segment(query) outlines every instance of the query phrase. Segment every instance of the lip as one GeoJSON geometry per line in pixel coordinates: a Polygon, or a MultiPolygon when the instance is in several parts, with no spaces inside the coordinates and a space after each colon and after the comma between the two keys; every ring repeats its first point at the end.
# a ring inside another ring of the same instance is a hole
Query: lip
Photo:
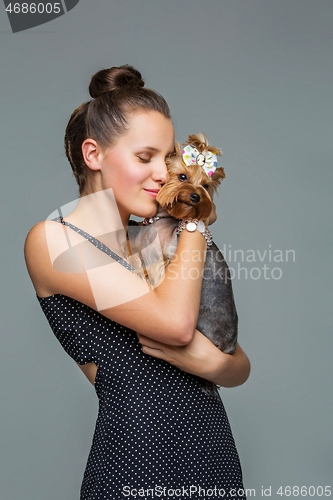
{"type": "Polygon", "coordinates": [[[146,193],[154,198],[156,198],[158,193],[160,189],[144,189],[144,190],[146,193]]]}

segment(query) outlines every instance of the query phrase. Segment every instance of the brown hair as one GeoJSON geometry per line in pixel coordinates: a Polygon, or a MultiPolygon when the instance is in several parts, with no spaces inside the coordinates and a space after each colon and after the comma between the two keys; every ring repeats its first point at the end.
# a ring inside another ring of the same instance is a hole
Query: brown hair
{"type": "Polygon", "coordinates": [[[66,155],[70,163],[81,195],[86,184],[88,169],[84,161],[81,148],[84,141],[88,138],[96,140],[102,148],[109,147],[126,129],[128,125],[126,118],[126,114],[132,111],[143,110],[157,111],[170,119],[170,110],[164,98],[156,92],[144,87],[144,82],[139,71],[128,65],[101,70],[92,77],[89,87],[89,93],[93,99],[83,104],[73,112],[67,126],[65,136],[65,143],[66,155]]]}

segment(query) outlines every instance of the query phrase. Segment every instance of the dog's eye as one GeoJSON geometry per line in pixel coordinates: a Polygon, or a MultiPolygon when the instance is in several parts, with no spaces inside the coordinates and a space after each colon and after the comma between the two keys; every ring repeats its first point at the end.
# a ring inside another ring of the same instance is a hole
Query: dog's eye
{"type": "Polygon", "coordinates": [[[185,175],[187,174],[180,174],[179,173],[178,178],[180,181],[184,181],[188,180],[187,176],[185,175]]]}
{"type": "Polygon", "coordinates": [[[202,186],[204,189],[208,190],[208,185],[206,184],[202,186]]]}

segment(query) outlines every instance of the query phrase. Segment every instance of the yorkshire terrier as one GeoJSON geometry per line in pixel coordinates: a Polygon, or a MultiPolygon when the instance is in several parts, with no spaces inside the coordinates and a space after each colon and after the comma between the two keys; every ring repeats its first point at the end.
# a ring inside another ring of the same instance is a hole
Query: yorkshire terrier
{"type": "MultiPolygon", "coordinates": [[[[222,154],[218,148],[209,146],[208,140],[204,134],[190,135],[183,148],[176,142],[174,153],[167,159],[168,179],[157,195],[159,206],[156,216],[146,220],[130,241],[132,265],[144,271],[145,278],[155,288],[163,277],[165,268],[172,259],[176,251],[178,238],[177,231],[179,220],[194,219],[203,220],[209,217],[213,204],[213,194],[218,188],[225,175],[223,167],[217,167],[217,156],[222,154]],[[134,263],[135,259],[139,259],[140,263],[134,263]]],[[[229,270],[222,254],[215,244],[211,243],[207,250],[203,277],[197,329],[216,345],[221,351],[230,354],[236,350],[238,319],[233,294],[229,270]]],[[[219,399],[217,385],[200,378],[201,388],[212,397],[219,399]]]]}

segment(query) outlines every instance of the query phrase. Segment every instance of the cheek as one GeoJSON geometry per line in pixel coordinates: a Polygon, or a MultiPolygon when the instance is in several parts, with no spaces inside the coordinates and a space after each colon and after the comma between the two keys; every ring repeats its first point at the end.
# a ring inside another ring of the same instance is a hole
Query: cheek
{"type": "Polygon", "coordinates": [[[109,184],[110,182],[116,191],[120,191],[125,194],[136,187],[140,187],[147,178],[147,169],[141,167],[146,167],[146,165],[141,165],[134,162],[132,158],[128,158],[123,155],[114,154],[109,165],[109,184]]]}
{"type": "Polygon", "coordinates": [[[122,176],[119,180],[118,187],[124,192],[129,194],[130,191],[139,190],[141,187],[143,183],[144,179],[142,176],[136,175],[130,174],[132,175],[122,176]]]}
{"type": "Polygon", "coordinates": [[[139,174],[135,169],[131,168],[127,168],[122,165],[119,165],[116,173],[113,177],[113,181],[115,184],[115,188],[124,191],[128,190],[135,186],[139,184],[141,180],[141,176],[139,174]]]}
{"type": "Polygon", "coordinates": [[[128,172],[127,181],[127,185],[135,186],[140,187],[149,176],[147,173],[146,169],[143,169],[139,167],[141,166],[135,166],[137,167],[128,172]]]}

